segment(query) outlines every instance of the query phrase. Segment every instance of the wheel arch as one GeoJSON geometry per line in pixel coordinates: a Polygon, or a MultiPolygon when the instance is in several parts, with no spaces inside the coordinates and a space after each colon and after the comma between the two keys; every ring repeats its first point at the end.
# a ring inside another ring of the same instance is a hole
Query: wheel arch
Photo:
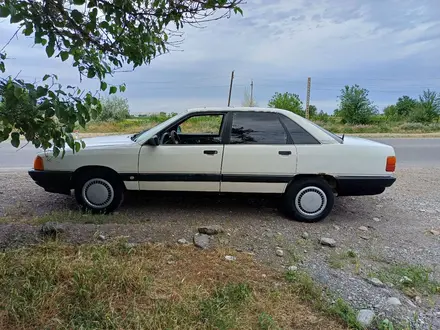
{"type": "Polygon", "coordinates": [[[105,173],[112,176],[115,179],[119,181],[125,191],[126,187],[120,175],[113,169],[109,167],[100,165],[87,165],[85,166],[80,167],[73,172],[71,178],[71,186],[74,187],[76,181],[79,177],[85,173],[89,172],[100,171],[101,173],[105,173]]]}
{"type": "Polygon", "coordinates": [[[294,176],[292,180],[288,183],[285,189],[285,193],[289,188],[289,187],[299,180],[309,178],[323,178],[329,185],[332,188],[333,192],[337,193],[338,189],[338,183],[336,178],[331,175],[324,173],[320,173],[318,174],[298,174],[294,176]]]}

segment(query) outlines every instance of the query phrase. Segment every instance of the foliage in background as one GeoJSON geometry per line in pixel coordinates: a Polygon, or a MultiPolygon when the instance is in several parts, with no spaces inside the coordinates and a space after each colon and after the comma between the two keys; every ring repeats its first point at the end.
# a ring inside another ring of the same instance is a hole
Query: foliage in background
{"type": "Polygon", "coordinates": [[[305,114],[302,101],[300,99],[299,95],[287,92],[283,93],[276,92],[269,101],[268,106],[272,108],[284,109],[295,113],[303,117],[305,114]]]}
{"type": "Polygon", "coordinates": [[[369,94],[368,90],[359,87],[359,85],[355,85],[351,86],[346,86],[341,91],[339,108],[337,112],[337,116],[340,116],[344,122],[351,124],[367,124],[371,122],[373,115],[378,113],[377,107],[369,100],[368,95],[369,94]]]}
{"type": "MultiPolygon", "coordinates": [[[[33,37],[34,44],[44,48],[48,58],[55,57],[77,68],[81,78],[97,79],[100,83],[100,90],[113,94],[125,91],[125,85],[109,86],[106,80],[107,76],[118,70],[134,69],[150,62],[159,55],[166,53],[181,41],[183,27],[226,17],[232,13],[242,13],[239,5],[243,0],[183,0],[179,1],[163,0],[134,0],[128,1],[78,0],[39,1],[29,0],[1,0],[0,5],[0,18],[8,18],[10,23],[18,27],[11,40],[21,32],[26,37],[33,37]],[[221,10],[226,11],[220,15],[215,15],[221,10]]],[[[41,84],[30,83],[10,77],[0,77],[0,142],[11,135],[14,146],[18,146],[20,134],[36,146],[48,148],[54,145],[54,150],[64,150],[66,144],[78,151],[82,144],[75,144],[70,134],[76,123],[83,127],[92,119],[96,119],[102,109],[97,95],[74,88],[64,88],[55,82],[58,77],[52,76],[54,83],[46,85],[47,75],[41,84]]],[[[5,73],[6,45],[0,51],[0,72],[5,73]]]]}
{"type": "Polygon", "coordinates": [[[121,121],[130,118],[130,114],[128,100],[122,97],[112,96],[113,97],[106,98],[101,101],[102,106],[102,110],[96,120],[97,121],[121,121]]]}

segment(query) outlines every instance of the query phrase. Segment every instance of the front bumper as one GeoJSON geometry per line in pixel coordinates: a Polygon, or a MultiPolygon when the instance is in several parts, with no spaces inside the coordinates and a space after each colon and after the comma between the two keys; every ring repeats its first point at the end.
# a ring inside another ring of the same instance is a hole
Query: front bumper
{"type": "Polygon", "coordinates": [[[380,194],[384,192],[386,188],[392,186],[396,180],[396,178],[392,176],[354,176],[352,177],[346,176],[342,177],[337,177],[337,188],[338,196],[355,196],[372,195],[376,195],[380,194]]]}
{"type": "Polygon", "coordinates": [[[65,194],[70,195],[71,189],[71,180],[72,172],[58,171],[41,171],[32,169],[28,171],[30,177],[34,180],[36,184],[42,187],[45,191],[54,193],[65,194]]]}

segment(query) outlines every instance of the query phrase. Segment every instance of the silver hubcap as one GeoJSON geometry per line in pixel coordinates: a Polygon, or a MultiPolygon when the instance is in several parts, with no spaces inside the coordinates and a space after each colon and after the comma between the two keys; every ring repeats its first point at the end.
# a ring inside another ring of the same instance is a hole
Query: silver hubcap
{"type": "Polygon", "coordinates": [[[317,187],[311,186],[310,187],[306,187],[301,190],[296,196],[295,201],[295,205],[298,212],[307,217],[314,217],[320,215],[325,209],[327,205],[327,198],[323,190],[317,187]]]}
{"type": "Polygon", "coordinates": [[[108,207],[112,202],[114,198],[114,192],[113,188],[109,182],[101,178],[95,178],[90,180],[85,183],[82,189],[82,196],[85,202],[91,207],[97,209],[108,207]]]}

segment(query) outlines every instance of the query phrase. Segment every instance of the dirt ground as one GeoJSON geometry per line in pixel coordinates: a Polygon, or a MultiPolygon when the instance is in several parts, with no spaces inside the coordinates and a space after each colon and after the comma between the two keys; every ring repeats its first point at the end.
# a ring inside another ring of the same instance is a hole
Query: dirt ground
{"type": "Polygon", "coordinates": [[[220,224],[225,232],[212,240],[211,245],[234,247],[238,253],[251,252],[256,258],[277,269],[284,269],[293,265],[308,271],[313,278],[349,303],[356,309],[371,309],[380,318],[388,318],[408,325],[409,329],[440,329],[440,308],[439,291],[423,291],[430,284],[440,283],[440,241],[440,167],[398,169],[396,184],[380,196],[337,198],[334,209],[329,217],[320,223],[308,224],[288,220],[278,213],[275,202],[270,200],[239,200],[227,198],[160,197],[147,199],[143,194],[130,194],[123,205],[115,215],[97,219],[90,216],[80,215],[72,197],[46,193],[32,182],[26,173],[0,172],[0,249],[38,243],[41,239],[39,232],[42,221],[53,220],[63,222],[65,227],[64,239],[71,243],[99,242],[99,234],[104,241],[125,235],[130,242],[161,242],[174,243],[183,238],[191,243],[198,226],[220,224]],[[422,269],[433,269],[426,278],[417,282],[411,290],[399,284],[399,279],[392,283],[397,269],[402,274],[425,274],[422,269]],[[323,236],[336,240],[336,247],[322,246],[319,241],[323,236]],[[379,277],[384,285],[373,285],[368,278],[379,277]],[[394,305],[389,302],[388,298],[397,298],[401,304],[394,305]],[[277,250],[283,250],[283,256],[277,256],[277,250]]]}

